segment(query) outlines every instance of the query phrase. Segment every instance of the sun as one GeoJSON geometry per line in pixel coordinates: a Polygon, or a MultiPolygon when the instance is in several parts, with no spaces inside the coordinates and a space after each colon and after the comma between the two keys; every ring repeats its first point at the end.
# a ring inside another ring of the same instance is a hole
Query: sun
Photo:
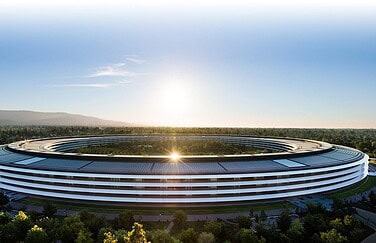
{"type": "Polygon", "coordinates": [[[187,87],[185,87],[183,83],[177,82],[173,82],[165,85],[162,90],[162,97],[161,97],[164,109],[167,111],[172,112],[178,112],[183,110],[187,108],[189,101],[189,97],[187,87]]]}
{"type": "Polygon", "coordinates": [[[177,162],[180,158],[180,155],[178,153],[174,152],[170,154],[170,158],[173,162],[177,162]]]}
{"type": "Polygon", "coordinates": [[[195,105],[197,105],[196,93],[193,88],[192,83],[194,81],[189,81],[188,79],[169,77],[165,77],[159,81],[152,94],[148,99],[150,103],[150,114],[153,118],[153,123],[165,126],[182,126],[187,123],[187,118],[192,120],[192,115],[195,111],[195,105]]]}

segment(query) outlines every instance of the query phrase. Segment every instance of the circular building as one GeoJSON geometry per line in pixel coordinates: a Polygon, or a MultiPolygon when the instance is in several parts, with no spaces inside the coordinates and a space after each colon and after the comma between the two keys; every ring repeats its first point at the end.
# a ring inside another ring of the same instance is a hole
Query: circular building
{"type": "Polygon", "coordinates": [[[0,188],[33,196],[84,201],[120,203],[143,205],[199,205],[211,203],[237,203],[264,200],[272,200],[326,192],[342,188],[358,182],[368,175],[368,156],[360,151],[350,148],[317,141],[286,138],[274,138],[243,136],[213,135],[202,136],[194,135],[179,135],[175,136],[163,135],[118,135],[110,136],[65,137],[21,141],[0,147],[0,188]],[[180,156],[176,155],[158,155],[154,156],[83,154],[68,152],[78,148],[99,145],[133,141],[172,140],[214,140],[224,143],[276,151],[271,153],[251,154],[201,155],[180,156]]]}

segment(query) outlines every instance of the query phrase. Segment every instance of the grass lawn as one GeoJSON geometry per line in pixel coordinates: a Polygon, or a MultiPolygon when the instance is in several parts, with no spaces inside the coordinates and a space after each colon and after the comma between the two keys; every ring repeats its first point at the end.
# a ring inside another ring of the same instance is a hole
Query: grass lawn
{"type": "Polygon", "coordinates": [[[330,197],[338,199],[342,199],[347,197],[352,196],[358,193],[366,191],[370,189],[375,186],[376,186],[376,177],[368,176],[365,179],[355,184],[335,192],[329,194],[330,197]]]}
{"type": "MultiPolygon", "coordinates": [[[[86,209],[92,212],[103,213],[113,213],[113,214],[121,212],[123,210],[131,210],[134,214],[139,215],[148,215],[169,214],[173,214],[178,210],[182,210],[189,214],[197,214],[220,213],[249,212],[251,208],[254,212],[255,211],[278,209],[288,209],[295,206],[285,201],[275,202],[233,206],[221,206],[205,207],[189,208],[167,207],[166,208],[160,207],[146,207],[118,206],[110,205],[92,204],[78,203],[56,200],[48,200],[59,209],[64,209],[78,211],[86,209]]],[[[33,205],[42,206],[46,200],[38,198],[27,197],[18,201],[20,203],[27,205],[33,205]]]]}

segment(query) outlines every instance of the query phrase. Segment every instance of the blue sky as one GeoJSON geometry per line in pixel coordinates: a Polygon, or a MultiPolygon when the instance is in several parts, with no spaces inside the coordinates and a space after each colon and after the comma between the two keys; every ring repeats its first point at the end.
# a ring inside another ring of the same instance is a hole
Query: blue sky
{"type": "Polygon", "coordinates": [[[15,109],[45,111],[61,111],[96,116],[101,118],[154,125],[201,126],[288,127],[376,127],[375,97],[376,85],[376,19],[373,15],[376,10],[376,5],[371,2],[335,1],[329,4],[319,1],[314,3],[287,1],[281,4],[276,1],[266,1],[266,5],[255,2],[195,1],[188,3],[165,1],[143,1],[139,3],[112,1],[76,2],[68,1],[59,5],[41,1],[16,1],[12,3],[0,3],[0,80],[1,84],[0,109],[15,109]]]}

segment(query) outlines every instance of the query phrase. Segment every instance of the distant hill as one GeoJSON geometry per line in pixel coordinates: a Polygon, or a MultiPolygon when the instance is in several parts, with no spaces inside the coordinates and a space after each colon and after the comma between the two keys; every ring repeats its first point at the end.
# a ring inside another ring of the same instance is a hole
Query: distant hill
{"type": "Polygon", "coordinates": [[[98,118],[94,117],[75,114],[71,114],[62,112],[43,112],[27,111],[19,110],[21,111],[9,110],[0,110],[0,126],[9,125],[35,125],[58,126],[135,126],[135,124],[117,121],[105,120],[98,118]]]}

